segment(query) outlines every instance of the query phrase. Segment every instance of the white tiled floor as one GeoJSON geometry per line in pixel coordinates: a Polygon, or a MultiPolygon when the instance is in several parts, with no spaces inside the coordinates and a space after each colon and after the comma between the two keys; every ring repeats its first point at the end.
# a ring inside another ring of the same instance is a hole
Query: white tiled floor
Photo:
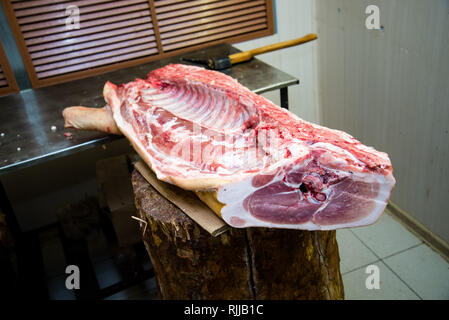
{"type": "Polygon", "coordinates": [[[346,299],[356,300],[363,299],[381,299],[385,300],[404,299],[449,299],[449,265],[443,258],[410,232],[386,212],[378,222],[371,226],[359,228],[337,230],[337,237],[341,261],[341,269],[344,285],[346,299]],[[366,268],[372,264],[379,268],[380,289],[367,289],[365,283],[371,274],[366,268]]]}

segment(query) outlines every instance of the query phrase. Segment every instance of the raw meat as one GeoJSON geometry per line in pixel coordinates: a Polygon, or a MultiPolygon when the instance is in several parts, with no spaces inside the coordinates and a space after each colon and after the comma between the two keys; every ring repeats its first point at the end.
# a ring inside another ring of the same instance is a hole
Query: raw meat
{"type": "MultiPolygon", "coordinates": [[[[104,89],[105,98],[111,108],[116,125],[131,142],[136,150],[161,180],[192,190],[229,224],[235,227],[245,227],[258,226],[315,230],[325,230],[365,225],[375,222],[384,210],[395,182],[390,161],[387,154],[365,146],[344,132],[330,129],[307,122],[242,86],[235,80],[221,73],[197,67],[182,65],[169,65],[149,73],[146,80],[139,79],[119,86],[107,82],[104,89]]],[[[99,122],[110,123],[110,119],[99,122]]],[[[98,125],[102,131],[105,125],[98,125]]]]}

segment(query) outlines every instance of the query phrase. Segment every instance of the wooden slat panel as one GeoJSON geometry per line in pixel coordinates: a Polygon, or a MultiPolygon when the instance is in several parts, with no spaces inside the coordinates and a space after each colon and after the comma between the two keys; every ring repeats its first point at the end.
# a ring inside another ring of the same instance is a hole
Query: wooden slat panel
{"type": "Polygon", "coordinates": [[[220,2],[222,0],[199,0],[195,1],[185,1],[180,3],[168,5],[162,7],[161,4],[157,5],[160,2],[156,1],[156,3],[158,8],[157,13],[170,12],[176,10],[192,7],[201,5],[206,4],[208,4],[216,2],[220,2]]]}
{"type": "Polygon", "coordinates": [[[86,76],[156,59],[208,45],[226,41],[240,41],[273,33],[272,0],[119,0],[80,0],[76,1],[58,0],[34,0],[32,1],[7,1],[2,3],[21,52],[33,86],[35,87],[86,76]],[[80,29],[68,30],[66,26],[66,9],[70,4],[80,7],[80,29]]]}
{"type": "Polygon", "coordinates": [[[194,21],[196,26],[191,26],[193,27],[188,26],[188,23],[185,23],[183,28],[178,27],[175,31],[167,32],[163,32],[163,38],[165,39],[185,34],[189,34],[195,32],[209,29],[213,29],[218,30],[217,26],[218,27],[228,25],[232,25],[243,21],[254,24],[253,22],[257,20],[258,17],[262,19],[257,21],[262,22],[266,22],[265,12],[260,12],[250,15],[246,15],[229,19],[220,18],[217,22],[209,23],[205,25],[197,25],[196,21],[194,21]]]}
{"type": "MultiPolygon", "coordinates": [[[[68,6],[65,6],[63,10],[59,10],[59,11],[36,15],[27,16],[22,18],[17,18],[20,25],[28,23],[31,23],[39,21],[50,20],[61,18],[66,18],[66,13],[65,8],[68,6]]],[[[120,7],[124,6],[124,1],[114,1],[103,4],[92,6],[86,7],[82,9],[83,14],[91,12],[107,10],[108,9],[120,7]]],[[[148,0],[126,0],[126,3],[129,4],[143,3],[148,0]]]]}
{"type": "Polygon", "coordinates": [[[32,66],[32,82],[41,79],[113,64],[152,55],[159,53],[154,33],[149,0],[124,0],[120,1],[102,0],[81,0],[68,2],[54,1],[39,1],[27,4],[15,3],[11,9],[18,27],[21,33],[22,42],[25,47],[32,66]],[[70,5],[77,5],[80,9],[80,29],[67,30],[65,9],[70,5]]]}
{"type": "MultiPolygon", "coordinates": [[[[47,49],[69,45],[76,44],[89,41],[96,40],[119,35],[132,33],[140,31],[149,29],[147,25],[136,25],[138,26],[127,27],[129,28],[117,29],[113,30],[94,34],[76,38],[71,38],[35,46],[30,46],[29,49],[30,52],[34,52],[47,49]]],[[[150,28],[149,32],[153,35],[153,31],[150,28]]]]}
{"type": "Polygon", "coordinates": [[[109,30],[120,29],[136,25],[147,25],[147,27],[152,28],[151,19],[150,17],[142,17],[142,18],[130,20],[109,24],[88,28],[83,28],[76,30],[71,30],[67,32],[39,37],[30,39],[26,39],[25,42],[28,46],[49,42],[58,41],[56,40],[71,38],[71,39],[91,34],[97,34],[105,30],[109,30]]]}
{"type": "MultiPolygon", "coordinates": [[[[10,1],[13,2],[17,2],[12,4],[12,7],[16,10],[17,10],[36,7],[45,6],[45,5],[55,3],[55,0],[29,0],[25,1],[10,1]]],[[[59,0],[58,3],[64,3],[68,6],[72,0],[59,0]]]]}
{"type": "Polygon", "coordinates": [[[219,1],[198,0],[185,2],[175,1],[164,1],[162,6],[160,1],[156,1],[156,12],[163,51],[170,51],[189,47],[201,43],[205,43],[219,39],[236,36],[268,28],[266,1],[229,0],[219,1]]]}
{"type": "Polygon", "coordinates": [[[201,38],[194,39],[187,42],[176,43],[176,44],[164,46],[164,50],[167,51],[192,46],[199,43],[203,43],[218,39],[225,37],[229,37],[244,33],[250,32],[266,28],[268,24],[264,24],[262,25],[258,25],[241,29],[239,30],[234,30],[227,32],[201,38]]]}
{"type": "MultiPolygon", "coordinates": [[[[140,4],[122,8],[89,14],[80,16],[80,24],[82,28],[86,28],[94,26],[107,24],[119,21],[142,17],[148,14],[143,10],[149,9],[149,4],[140,4]]],[[[39,22],[35,24],[25,25],[22,28],[23,34],[25,39],[45,35],[67,31],[66,26],[65,19],[59,19],[59,20],[39,22]]]]}
{"type": "Polygon", "coordinates": [[[254,7],[259,5],[264,4],[265,1],[252,1],[236,5],[225,7],[207,11],[192,14],[169,19],[162,19],[158,14],[158,23],[159,27],[174,24],[185,21],[199,19],[210,16],[221,14],[227,12],[237,12],[242,9],[245,9],[249,7],[254,7]]]}
{"type": "Polygon", "coordinates": [[[7,87],[8,86],[8,82],[5,80],[0,80],[0,87],[7,87]]]}
{"type": "MultiPolygon", "coordinates": [[[[174,7],[170,8],[170,10],[161,12],[157,8],[157,16],[159,20],[162,20],[179,16],[188,15],[204,11],[208,11],[227,6],[248,2],[247,0],[224,0],[210,4],[195,6],[195,1],[190,2],[192,6],[184,9],[178,10],[174,7]]],[[[265,1],[259,1],[259,5],[265,1]]],[[[257,1],[249,1],[249,3],[255,2],[257,1]]]]}
{"type": "Polygon", "coordinates": [[[106,51],[96,54],[89,55],[77,58],[69,59],[65,61],[50,63],[35,67],[35,70],[38,72],[46,71],[48,70],[61,68],[69,65],[80,64],[91,61],[104,59],[112,56],[116,56],[126,54],[131,52],[144,51],[144,50],[156,47],[156,43],[147,43],[145,44],[137,45],[129,47],[106,51]]]}
{"type": "Polygon", "coordinates": [[[46,50],[39,51],[29,54],[33,60],[44,57],[49,56],[61,54],[65,53],[66,56],[68,52],[75,52],[83,50],[83,49],[95,47],[100,48],[109,44],[116,43],[123,43],[128,40],[139,39],[145,37],[145,40],[150,41],[155,41],[155,37],[152,35],[154,34],[152,30],[145,30],[112,37],[107,37],[77,44],[70,45],[62,47],[51,48],[46,50]]]}
{"type": "Polygon", "coordinates": [[[36,6],[29,8],[20,9],[15,6],[16,17],[22,17],[26,16],[35,15],[45,12],[64,11],[65,13],[66,8],[71,5],[76,5],[77,7],[81,7],[91,5],[95,5],[99,3],[109,2],[112,0],[86,0],[82,1],[73,1],[66,3],[55,3],[55,1],[46,5],[42,5],[36,6]]]}
{"type": "Polygon", "coordinates": [[[182,29],[193,26],[198,25],[212,24],[215,21],[221,21],[230,18],[236,18],[236,19],[240,16],[244,18],[248,14],[248,19],[256,17],[266,16],[266,11],[265,13],[266,7],[264,6],[258,6],[252,8],[236,11],[238,12],[233,12],[202,18],[197,19],[188,21],[181,23],[172,24],[164,26],[159,28],[160,32],[167,33],[170,31],[175,30],[182,29]],[[256,12],[257,16],[251,15],[256,12]]]}
{"type": "MultiPolygon", "coordinates": [[[[17,10],[18,9],[22,9],[34,7],[41,6],[53,3],[56,1],[54,0],[31,0],[29,1],[20,1],[22,2],[14,1],[10,1],[13,2],[17,2],[12,4],[12,7],[17,10]]],[[[60,3],[67,2],[70,0],[63,0],[65,1],[60,1],[60,3]]]]}
{"type": "MultiPolygon", "coordinates": [[[[173,43],[182,42],[219,33],[223,34],[228,31],[238,29],[241,31],[246,27],[256,25],[262,26],[266,26],[266,18],[260,18],[256,19],[247,21],[239,23],[232,23],[222,27],[209,29],[210,30],[204,30],[204,27],[197,32],[194,32],[192,28],[186,30],[188,34],[186,35],[174,37],[162,41],[163,46],[173,43]]],[[[241,34],[242,32],[237,31],[241,34]]]]}
{"type": "Polygon", "coordinates": [[[77,50],[73,52],[71,49],[68,53],[56,55],[51,56],[39,59],[32,59],[35,66],[46,64],[63,60],[67,60],[78,57],[90,55],[101,52],[106,52],[111,51],[116,49],[132,47],[136,45],[147,43],[151,44],[152,46],[156,46],[154,36],[149,36],[151,37],[140,38],[124,41],[112,43],[113,44],[102,46],[104,45],[99,46],[97,45],[91,48],[83,50],[77,50]]]}
{"type": "Polygon", "coordinates": [[[155,7],[159,7],[173,4],[177,3],[188,2],[188,0],[155,0],[154,3],[155,3],[155,7]]]}
{"type": "Polygon", "coordinates": [[[113,57],[106,59],[99,60],[68,67],[48,71],[40,73],[37,73],[40,78],[44,78],[60,74],[63,74],[81,70],[90,68],[98,66],[106,65],[114,63],[121,61],[131,60],[139,57],[152,55],[157,53],[157,49],[151,49],[143,51],[120,56],[113,57]]]}

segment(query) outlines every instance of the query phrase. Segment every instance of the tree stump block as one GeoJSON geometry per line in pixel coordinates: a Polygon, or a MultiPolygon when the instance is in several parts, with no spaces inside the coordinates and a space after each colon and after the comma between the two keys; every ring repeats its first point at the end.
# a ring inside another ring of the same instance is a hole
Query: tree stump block
{"type": "Polygon", "coordinates": [[[143,239],[153,265],[158,287],[160,299],[305,299],[344,299],[344,293],[342,280],[340,272],[338,248],[335,231],[309,231],[261,228],[233,229],[216,237],[212,236],[193,221],[178,208],[161,196],[136,170],[131,174],[136,206],[141,219],[145,220],[148,224],[143,235],[143,239]]]}

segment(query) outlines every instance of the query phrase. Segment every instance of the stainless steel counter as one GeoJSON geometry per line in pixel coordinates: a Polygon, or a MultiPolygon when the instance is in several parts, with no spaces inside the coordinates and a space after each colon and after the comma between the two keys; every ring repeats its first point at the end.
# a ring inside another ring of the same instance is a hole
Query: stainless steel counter
{"type": "MultiPolygon", "coordinates": [[[[88,78],[37,89],[26,90],[21,93],[0,98],[0,175],[55,158],[60,157],[103,144],[122,137],[95,132],[64,129],[63,124],[62,110],[67,106],[82,105],[92,107],[102,107],[104,103],[102,91],[105,82],[110,81],[117,84],[132,81],[136,78],[144,78],[148,72],[171,63],[181,63],[181,55],[88,78]],[[73,133],[70,140],[63,134],[67,132],[73,133]],[[56,126],[56,130],[51,129],[56,126]]],[[[286,101],[286,88],[291,85],[299,84],[299,80],[254,58],[252,61],[236,65],[223,72],[235,78],[242,84],[257,93],[281,89],[281,100],[286,101]]],[[[239,51],[229,45],[223,44],[182,55],[184,57],[206,58],[216,56],[221,56],[239,51]]]]}

